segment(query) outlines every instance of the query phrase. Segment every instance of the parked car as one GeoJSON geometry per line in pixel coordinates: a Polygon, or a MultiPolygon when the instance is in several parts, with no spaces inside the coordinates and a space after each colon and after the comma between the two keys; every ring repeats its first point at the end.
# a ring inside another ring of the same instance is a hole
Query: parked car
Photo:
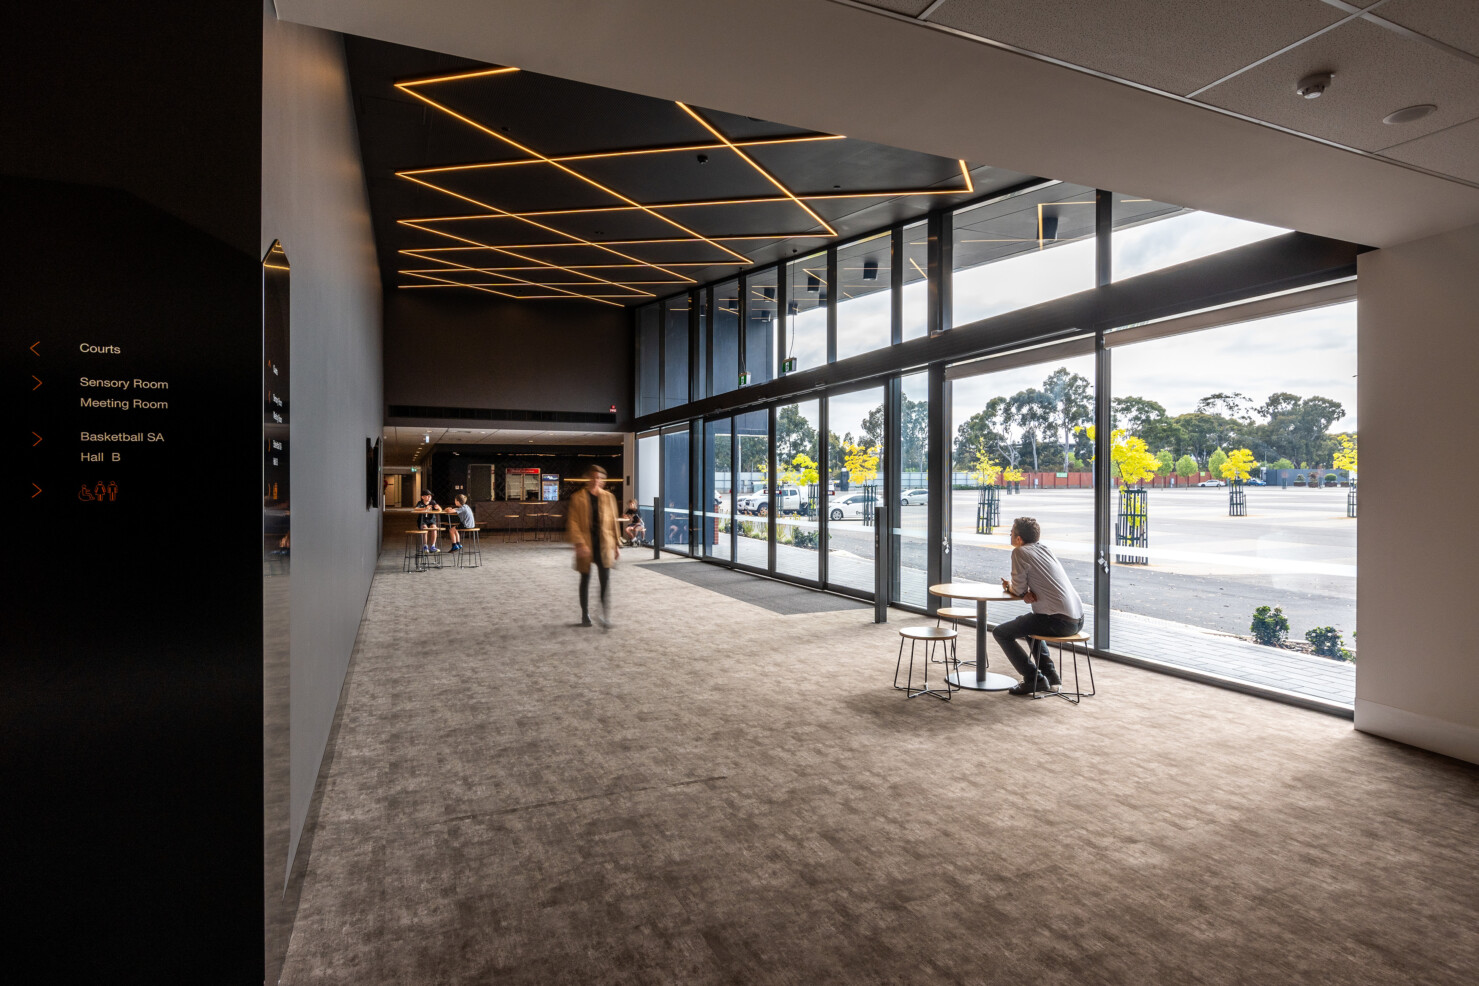
{"type": "Polygon", "coordinates": [[[832,520],[859,519],[863,517],[865,505],[875,503],[877,498],[874,494],[860,493],[849,493],[833,498],[829,506],[829,515],[832,520]]]}
{"type": "Polygon", "coordinates": [[[900,501],[902,506],[919,505],[928,505],[928,489],[910,489],[904,491],[900,501]]]}
{"type": "Polygon", "coordinates": [[[1222,480],[1212,479],[1195,484],[1199,487],[1223,487],[1225,484],[1222,480]]]}
{"type": "MultiPolygon", "coordinates": [[[[738,513],[766,516],[769,511],[769,490],[762,490],[755,493],[743,496],[736,501],[736,509],[738,513]]],[[[776,491],[777,511],[782,514],[799,512],[802,502],[801,491],[795,487],[784,487],[776,491]]]]}
{"type": "Polygon", "coordinates": [[[1264,480],[1256,478],[1250,478],[1244,481],[1244,484],[1250,486],[1266,486],[1267,484],[1264,480]]]}

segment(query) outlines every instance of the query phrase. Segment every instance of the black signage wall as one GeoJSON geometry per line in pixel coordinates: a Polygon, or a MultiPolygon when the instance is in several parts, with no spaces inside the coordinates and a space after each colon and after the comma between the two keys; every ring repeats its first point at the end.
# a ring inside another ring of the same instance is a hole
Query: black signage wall
{"type": "Polygon", "coordinates": [[[0,666],[0,785],[8,886],[19,906],[9,931],[43,965],[51,982],[261,982],[261,655],[260,503],[258,499],[260,266],[249,256],[125,192],[80,185],[3,178],[0,182],[0,212],[26,239],[26,263],[5,265],[3,351],[21,449],[10,483],[11,580],[4,598],[5,647],[0,666]]]}

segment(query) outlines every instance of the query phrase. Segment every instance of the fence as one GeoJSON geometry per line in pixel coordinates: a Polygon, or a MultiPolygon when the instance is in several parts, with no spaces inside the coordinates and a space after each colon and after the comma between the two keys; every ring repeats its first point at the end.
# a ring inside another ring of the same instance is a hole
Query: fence
{"type": "MultiPolygon", "coordinates": [[[[1148,491],[1144,489],[1128,488],[1120,490],[1115,532],[1115,543],[1117,547],[1148,549],[1148,491]]],[[[1121,564],[1148,565],[1149,561],[1148,555],[1133,551],[1123,552],[1116,550],[1116,561],[1121,564]]]]}

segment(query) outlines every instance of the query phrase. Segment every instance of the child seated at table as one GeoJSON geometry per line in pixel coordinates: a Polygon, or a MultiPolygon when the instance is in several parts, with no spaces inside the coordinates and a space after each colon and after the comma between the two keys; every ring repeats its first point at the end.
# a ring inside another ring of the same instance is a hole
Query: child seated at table
{"type": "Polygon", "coordinates": [[[458,494],[454,499],[455,506],[448,509],[451,515],[449,527],[449,533],[452,544],[450,550],[455,552],[462,550],[459,528],[469,529],[477,527],[472,508],[467,503],[467,498],[465,494],[458,494]]]}
{"type": "Polygon", "coordinates": [[[635,498],[628,503],[626,512],[620,520],[623,539],[628,546],[634,544],[645,538],[645,527],[640,514],[638,502],[635,498]]]}

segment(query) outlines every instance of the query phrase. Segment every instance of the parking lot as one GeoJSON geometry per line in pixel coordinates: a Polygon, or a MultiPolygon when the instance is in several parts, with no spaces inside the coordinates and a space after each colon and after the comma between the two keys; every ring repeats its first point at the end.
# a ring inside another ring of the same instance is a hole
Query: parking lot
{"type": "MultiPolygon", "coordinates": [[[[1291,623],[1291,637],[1298,639],[1312,626],[1336,626],[1350,647],[1356,627],[1356,520],[1346,517],[1346,489],[1247,489],[1247,517],[1228,517],[1228,489],[1209,488],[1156,489],[1149,492],[1149,548],[1135,552],[1149,558],[1149,565],[1114,564],[1111,576],[1112,608],[1234,634],[1247,634],[1253,611],[1260,605],[1281,606],[1291,623]]],[[[1092,596],[1093,498],[1092,490],[1039,490],[1000,496],[1001,526],[991,535],[975,534],[977,491],[954,491],[951,530],[953,578],[991,580],[1008,573],[1007,529],[1015,516],[1034,516],[1042,526],[1044,542],[1053,548],[1085,598],[1092,596]]],[[[894,525],[902,531],[901,563],[907,568],[923,569],[928,506],[897,507],[894,525]]],[[[872,530],[857,519],[831,523],[831,549],[866,558],[872,555],[872,530]]],[[[816,523],[785,515],[778,523],[815,529],[816,523]]]]}

